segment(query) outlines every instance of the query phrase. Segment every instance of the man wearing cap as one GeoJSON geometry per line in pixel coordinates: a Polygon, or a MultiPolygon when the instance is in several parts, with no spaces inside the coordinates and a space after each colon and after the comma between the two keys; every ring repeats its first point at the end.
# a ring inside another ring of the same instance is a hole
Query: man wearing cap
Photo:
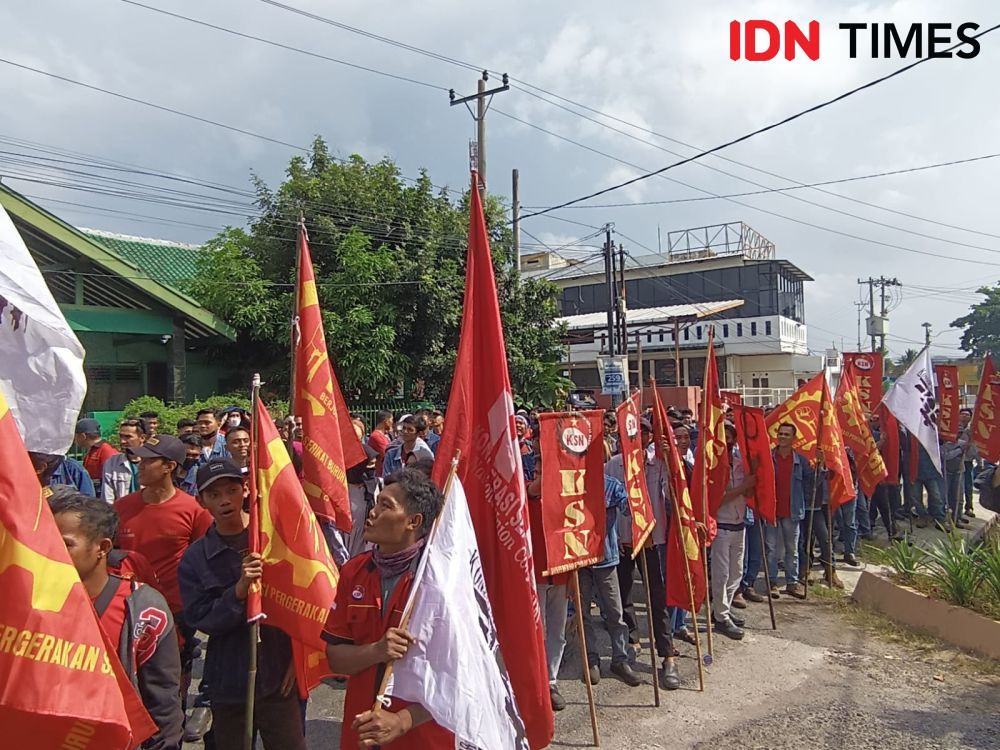
{"type": "Polygon", "coordinates": [[[147,439],[144,445],[129,451],[139,459],[138,480],[142,489],[117,500],[114,506],[120,518],[116,544],[122,549],[137,551],[146,557],[159,577],[159,589],[168,603],[184,642],[181,654],[185,688],[189,684],[195,632],[184,621],[177,573],[181,558],[192,543],[203,536],[212,523],[212,515],[193,498],[175,487],[174,479],[186,458],[186,446],[174,436],[161,435],[147,439]]]}
{"type": "Polygon", "coordinates": [[[109,443],[102,439],[100,423],[96,419],[86,418],[77,422],[75,434],[75,443],[86,452],[82,463],[95,486],[95,490],[100,493],[103,466],[108,459],[118,453],[109,443]]]}

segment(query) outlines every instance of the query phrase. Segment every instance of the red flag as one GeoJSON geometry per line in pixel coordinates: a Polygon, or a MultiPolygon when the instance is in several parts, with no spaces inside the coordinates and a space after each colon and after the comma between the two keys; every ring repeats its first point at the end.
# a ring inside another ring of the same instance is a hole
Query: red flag
{"type": "Polygon", "coordinates": [[[442,487],[457,449],[462,452],[457,474],[466,491],[499,640],[515,696],[533,750],[549,745],[554,733],[541,619],[535,587],[524,482],[514,424],[514,410],[501,320],[488,236],[475,173],[473,177],[470,201],[469,241],[461,332],[448,407],[446,426],[436,455],[445,457],[434,464],[434,480],[442,487]]]}
{"type": "Polygon", "coordinates": [[[302,468],[304,478],[302,484],[314,512],[321,517],[332,519],[341,531],[351,531],[352,525],[345,470],[365,460],[366,456],[354,430],[342,392],[328,356],[314,272],[304,224],[300,229],[298,240],[299,265],[296,310],[294,394],[293,413],[302,417],[303,445],[302,468]]]}
{"type": "Polygon", "coordinates": [[[829,498],[833,510],[856,495],[841,430],[824,372],[820,372],[795,392],[781,405],[767,416],[766,421],[772,444],[776,441],[777,431],[781,424],[787,422],[795,425],[797,432],[793,448],[803,454],[815,465],[818,459],[818,450],[822,450],[824,462],[829,474],[829,498]]]}
{"type": "Polygon", "coordinates": [[[645,477],[645,453],[640,440],[640,421],[634,400],[630,398],[625,400],[616,411],[620,450],[623,460],[623,470],[626,489],[629,499],[632,530],[631,538],[633,559],[641,552],[656,523],[645,477]]]}
{"type": "Polygon", "coordinates": [[[322,651],[325,647],[320,635],[335,596],[339,575],[318,522],[309,505],[286,449],[264,404],[258,401],[254,430],[254,461],[256,496],[251,498],[252,515],[257,517],[255,544],[263,559],[264,567],[261,582],[261,607],[269,625],[279,628],[301,644],[322,651]]]}
{"type": "Polygon", "coordinates": [[[881,452],[887,473],[886,483],[895,485],[900,483],[900,439],[898,422],[893,414],[884,404],[880,404],[877,411],[880,421],[880,432],[882,445],[881,452]]]}
{"type": "Polygon", "coordinates": [[[882,396],[883,356],[882,352],[843,353],[843,372],[851,374],[855,383],[865,412],[873,413],[881,401],[882,396]]]}
{"type": "Polygon", "coordinates": [[[842,374],[835,400],[835,405],[839,422],[845,442],[854,453],[860,486],[868,497],[872,497],[875,487],[887,477],[888,473],[883,459],[878,449],[865,415],[862,403],[851,371],[845,369],[842,374]]]}
{"type": "Polygon", "coordinates": [[[939,434],[947,442],[957,442],[959,432],[960,402],[957,365],[935,365],[934,367],[937,378],[937,389],[936,394],[939,410],[938,420],[939,434]]]}
{"type": "Polygon", "coordinates": [[[998,429],[998,404],[1000,404],[1000,376],[995,369],[991,354],[986,356],[984,364],[971,427],[972,440],[979,452],[980,457],[992,463],[1000,463],[1000,429],[998,429]]]}
{"type": "Polygon", "coordinates": [[[116,645],[109,642],[63,542],[2,392],[0,396],[0,501],[0,635],[0,720],[4,747],[85,748],[116,750],[130,750],[158,731],[118,660],[116,645]]]}
{"type": "Polygon", "coordinates": [[[695,515],[700,522],[706,523],[706,515],[716,516],[728,481],[729,470],[724,423],[725,415],[723,403],[719,392],[716,360],[714,350],[713,329],[710,327],[700,414],[699,419],[698,445],[695,457],[693,498],[695,515]]]}
{"type": "Polygon", "coordinates": [[[741,394],[737,391],[727,390],[720,390],[719,392],[722,403],[730,407],[743,404],[743,403],[741,394]]]}
{"type": "Polygon", "coordinates": [[[542,518],[548,568],[542,575],[551,576],[603,561],[606,529],[603,459],[603,410],[592,410],[578,413],[544,413],[540,415],[540,451],[544,459],[542,466],[542,518]]]}
{"type": "Polygon", "coordinates": [[[682,461],[677,450],[675,438],[658,392],[654,387],[654,429],[657,451],[664,456],[663,443],[667,444],[665,457],[670,485],[670,493],[673,505],[673,513],[669,523],[665,575],[667,605],[690,610],[693,591],[695,612],[702,606],[706,595],[707,585],[702,557],[703,551],[697,530],[695,514],[682,461]]]}
{"type": "Polygon", "coordinates": [[[733,405],[733,417],[736,428],[738,444],[745,471],[756,476],[756,483],[748,498],[755,515],[759,516],[772,525],[776,524],[776,484],[770,444],[763,409],[740,405],[733,405]]]}

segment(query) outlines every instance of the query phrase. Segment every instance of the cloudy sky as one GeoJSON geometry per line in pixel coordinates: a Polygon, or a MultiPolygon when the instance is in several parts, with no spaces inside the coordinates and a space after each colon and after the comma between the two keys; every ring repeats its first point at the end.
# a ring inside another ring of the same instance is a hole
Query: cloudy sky
{"type": "MultiPolygon", "coordinates": [[[[474,92],[478,67],[511,74],[515,89],[495,98],[488,120],[488,173],[491,191],[509,197],[511,168],[520,168],[522,205],[545,207],[591,193],[761,127],[898,68],[902,62],[866,57],[851,61],[839,22],[978,23],[985,29],[1000,21],[1000,7],[988,0],[953,0],[946,5],[928,0],[853,2],[806,0],[688,3],[636,0],[625,5],[587,0],[492,5],[445,0],[420,2],[285,0],[290,6],[451,59],[421,55],[258,0],[142,0],[147,6],[413,80],[401,81],[201,26],[120,0],[36,0],[0,5],[4,42],[0,50],[0,171],[5,182],[77,225],[200,243],[225,224],[241,224],[251,170],[276,185],[289,158],[320,133],[340,157],[355,152],[374,160],[389,155],[408,176],[425,167],[436,184],[464,188],[474,122],[463,107],[448,107],[447,89],[474,92]],[[728,23],[752,18],[821,22],[821,60],[731,62],[728,52],[728,23]],[[264,136],[282,144],[155,109],[10,65],[27,66],[264,136]],[[128,171],[108,172],[86,163],[96,158],[236,189],[228,192],[128,171]]],[[[621,240],[636,257],[657,251],[657,234],[713,224],[742,220],[777,244],[777,252],[815,277],[805,291],[810,348],[855,347],[860,277],[896,276],[903,285],[892,299],[890,348],[895,354],[923,342],[923,321],[934,326],[934,354],[957,355],[958,333],[947,328],[976,298],[976,285],[1000,279],[1000,218],[996,206],[1000,158],[825,187],[723,199],[711,198],[970,159],[1000,152],[1000,102],[995,95],[1000,49],[1000,30],[986,37],[976,59],[935,59],[870,90],[730,149],[596,199],[555,214],[592,227],[614,221],[621,240]],[[656,206],[606,205],[669,200],[656,206]]],[[[557,247],[593,233],[588,227],[546,216],[524,221],[524,243],[557,247]]]]}

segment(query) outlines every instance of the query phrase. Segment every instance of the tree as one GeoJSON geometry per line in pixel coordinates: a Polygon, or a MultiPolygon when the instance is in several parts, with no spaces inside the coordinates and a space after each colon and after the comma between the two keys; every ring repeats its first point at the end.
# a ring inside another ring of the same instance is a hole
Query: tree
{"type": "Polygon", "coordinates": [[[990,352],[1000,352],[1000,287],[982,287],[976,291],[985,297],[983,301],[973,304],[968,314],[952,322],[950,326],[964,329],[960,344],[961,348],[974,356],[982,356],[990,352]]]}
{"type": "MultiPolygon", "coordinates": [[[[426,398],[443,402],[449,392],[461,320],[468,227],[468,193],[454,203],[444,191],[436,192],[425,171],[409,185],[389,159],[370,164],[355,154],[342,164],[331,157],[323,139],[316,139],[309,155],[291,159],[283,182],[275,190],[254,177],[260,215],[251,220],[248,230],[228,228],[208,243],[198,262],[198,273],[187,291],[238,331],[237,345],[219,350],[237,369],[260,371],[272,389],[289,383],[289,346],[295,272],[294,265],[298,216],[305,216],[331,359],[349,401],[382,399],[396,391],[400,383],[424,382],[426,398]]],[[[531,394],[531,403],[554,404],[563,382],[557,370],[562,357],[555,286],[543,280],[517,280],[511,231],[502,204],[491,195],[485,203],[513,386],[517,394],[531,394]]]]}

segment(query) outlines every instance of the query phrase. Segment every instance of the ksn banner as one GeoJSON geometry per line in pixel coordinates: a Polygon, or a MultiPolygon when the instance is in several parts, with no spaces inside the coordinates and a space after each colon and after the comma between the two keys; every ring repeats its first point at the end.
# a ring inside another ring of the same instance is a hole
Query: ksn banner
{"type": "Polygon", "coordinates": [[[882,352],[867,352],[853,353],[845,352],[843,356],[844,360],[844,372],[850,372],[858,391],[864,411],[869,414],[875,410],[882,398],[883,358],[882,352]]]}
{"type": "Polygon", "coordinates": [[[603,452],[603,410],[570,413],[544,413],[540,415],[540,450],[542,458],[542,523],[549,567],[544,576],[554,575],[601,562],[604,556],[605,519],[603,452]]]}
{"type": "Polygon", "coordinates": [[[937,378],[937,395],[939,411],[938,416],[938,427],[940,436],[949,443],[957,440],[959,430],[960,400],[958,381],[958,365],[935,365],[935,371],[937,378]]]}
{"type": "Polygon", "coordinates": [[[626,489],[628,495],[632,525],[631,539],[634,559],[642,550],[656,523],[646,483],[645,472],[646,454],[641,442],[640,431],[640,419],[633,399],[626,399],[616,410],[618,428],[626,489]]]}

